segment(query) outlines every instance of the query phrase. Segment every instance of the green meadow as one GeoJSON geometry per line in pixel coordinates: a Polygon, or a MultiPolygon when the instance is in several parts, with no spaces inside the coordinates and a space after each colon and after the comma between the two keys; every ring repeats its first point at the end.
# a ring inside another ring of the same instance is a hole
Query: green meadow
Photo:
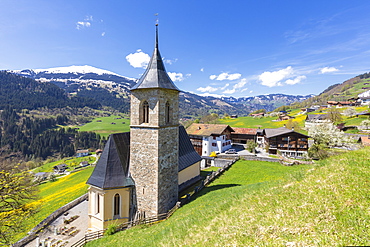
{"type": "Polygon", "coordinates": [[[370,244],[370,197],[368,192],[370,188],[370,162],[369,158],[370,148],[345,153],[319,162],[313,165],[286,167],[276,163],[244,161],[238,161],[226,172],[198,194],[197,198],[179,209],[166,221],[150,226],[140,226],[91,242],[86,246],[362,246],[370,244]]]}
{"type": "Polygon", "coordinates": [[[78,126],[80,132],[81,131],[91,131],[106,137],[114,133],[128,132],[130,129],[130,121],[127,117],[123,118],[122,116],[111,116],[107,117],[103,117],[95,118],[93,121],[83,125],[84,126],[78,126]]]}

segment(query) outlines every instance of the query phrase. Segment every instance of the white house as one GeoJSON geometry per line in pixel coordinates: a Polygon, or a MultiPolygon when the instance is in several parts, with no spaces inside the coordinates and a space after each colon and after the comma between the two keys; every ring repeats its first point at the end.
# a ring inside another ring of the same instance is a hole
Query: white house
{"type": "Polygon", "coordinates": [[[231,148],[232,144],[231,139],[231,132],[235,132],[229,125],[215,124],[200,124],[194,123],[189,126],[186,130],[195,149],[201,156],[209,156],[213,152],[217,153],[221,153],[231,148]]]}
{"type": "Polygon", "coordinates": [[[361,105],[370,105],[370,90],[365,92],[364,92],[358,95],[358,97],[361,103],[361,105]]]}

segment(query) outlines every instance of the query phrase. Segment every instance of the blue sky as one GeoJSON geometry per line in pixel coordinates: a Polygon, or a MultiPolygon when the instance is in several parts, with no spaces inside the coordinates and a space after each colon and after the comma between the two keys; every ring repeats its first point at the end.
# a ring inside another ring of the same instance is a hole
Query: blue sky
{"type": "Polygon", "coordinates": [[[38,69],[77,65],[89,65],[134,78],[140,77],[153,50],[154,44],[156,12],[159,19],[159,47],[166,64],[167,71],[181,90],[202,94],[222,95],[238,97],[274,93],[297,94],[318,94],[331,85],[370,71],[370,1],[322,0],[299,1],[295,0],[241,0],[237,1],[181,0],[166,1],[114,0],[105,1],[89,0],[55,0],[51,1],[31,0],[0,0],[0,69],[38,69]]]}

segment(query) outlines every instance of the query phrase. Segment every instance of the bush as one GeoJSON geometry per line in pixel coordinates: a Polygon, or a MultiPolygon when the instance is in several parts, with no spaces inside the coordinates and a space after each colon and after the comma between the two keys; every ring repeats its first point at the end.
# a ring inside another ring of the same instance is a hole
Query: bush
{"type": "Polygon", "coordinates": [[[106,236],[113,235],[116,231],[118,227],[118,224],[116,220],[115,222],[109,225],[104,234],[106,236]]]}

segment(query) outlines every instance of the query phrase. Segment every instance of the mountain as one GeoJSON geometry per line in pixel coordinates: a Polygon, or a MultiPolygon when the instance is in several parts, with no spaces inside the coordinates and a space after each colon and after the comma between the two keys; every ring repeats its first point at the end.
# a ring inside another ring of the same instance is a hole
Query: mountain
{"type": "Polygon", "coordinates": [[[300,102],[308,99],[314,96],[313,94],[304,96],[298,95],[273,94],[268,95],[263,95],[247,97],[233,98],[235,97],[222,97],[221,99],[226,102],[230,103],[234,103],[241,104],[247,107],[252,111],[260,109],[264,109],[268,111],[271,111],[281,106],[285,105],[289,105],[296,102],[300,102]]]}
{"type": "Polygon", "coordinates": [[[73,107],[81,107],[88,106],[92,108],[97,108],[101,107],[100,103],[95,100],[77,96],[73,97],[68,97],[64,90],[49,82],[38,81],[4,71],[0,71],[0,109],[4,109],[8,106],[19,109],[34,109],[42,107],[55,108],[60,108],[68,106],[73,107]]]}
{"type": "Polygon", "coordinates": [[[370,90],[370,73],[365,73],[347,80],[342,83],[335,84],[330,86],[318,95],[300,102],[293,104],[293,107],[309,107],[313,105],[323,105],[327,104],[327,101],[347,101],[350,99],[356,99],[358,96],[360,94],[370,90]]]}
{"type": "MultiPolygon", "coordinates": [[[[86,98],[90,98],[94,99],[104,106],[109,106],[115,109],[125,112],[129,112],[129,89],[136,83],[137,79],[127,77],[105,70],[86,65],[84,66],[74,66],[45,69],[25,70],[11,71],[13,73],[34,79],[40,82],[50,82],[65,90],[68,94],[86,98]]],[[[227,97],[218,98],[210,96],[201,96],[186,92],[180,92],[180,116],[186,118],[214,113],[221,114],[237,114],[241,116],[247,115],[251,112],[262,108],[271,111],[277,107],[295,102],[305,100],[313,95],[303,96],[297,96],[278,94],[263,95],[252,97],[243,97],[241,98],[227,97]]]]}

